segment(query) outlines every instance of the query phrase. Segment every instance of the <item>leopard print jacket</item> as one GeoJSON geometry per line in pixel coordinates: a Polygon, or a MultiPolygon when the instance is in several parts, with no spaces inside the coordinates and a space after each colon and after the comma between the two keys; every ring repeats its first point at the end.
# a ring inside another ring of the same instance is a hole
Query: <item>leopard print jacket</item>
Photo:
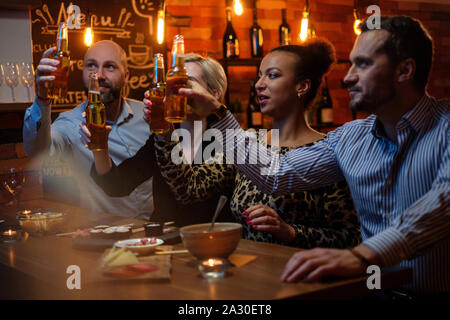
{"type": "MultiPolygon", "coordinates": [[[[360,241],[360,226],[358,217],[346,182],[342,181],[332,185],[312,190],[288,194],[280,196],[272,196],[261,192],[253,182],[232,165],[222,164],[223,155],[217,154],[200,165],[174,164],[171,159],[171,153],[175,152],[182,156],[181,144],[177,142],[163,142],[155,139],[155,148],[156,158],[163,177],[179,202],[186,204],[206,199],[213,195],[224,193],[228,190],[232,190],[231,211],[237,222],[241,223],[243,227],[243,235],[245,239],[274,243],[304,248],[324,247],[335,248],[348,248],[357,245],[360,241]],[[285,222],[293,227],[296,235],[294,241],[287,243],[279,241],[268,232],[257,230],[246,224],[246,219],[242,214],[246,209],[257,204],[261,204],[274,209],[285,222]]],[[[286,147],[281,147],[279,151],[282,155],[294,148],[286,147]]],[[[314,143],[303,146],[309,146],[314,143]]]]}

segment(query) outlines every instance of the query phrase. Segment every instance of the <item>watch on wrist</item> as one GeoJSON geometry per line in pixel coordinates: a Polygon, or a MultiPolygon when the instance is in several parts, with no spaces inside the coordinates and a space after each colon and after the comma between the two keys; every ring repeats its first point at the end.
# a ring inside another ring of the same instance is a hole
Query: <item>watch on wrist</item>
{"type": "Polygon", "coordinates": [[[224,118],[226,114],[227,110],[227,107],[223,104],[207,117],[207,121],[208,125],[212,124],[224,118]]]}

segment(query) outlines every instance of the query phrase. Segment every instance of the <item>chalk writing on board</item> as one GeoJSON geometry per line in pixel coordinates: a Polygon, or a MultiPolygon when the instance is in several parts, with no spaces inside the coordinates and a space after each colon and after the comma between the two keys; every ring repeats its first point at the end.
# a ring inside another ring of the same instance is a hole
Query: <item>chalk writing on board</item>
{"type": "MultiPolygon", "coordinates": [[[[133,27],[136,25],[131,21],[132,13],[128,12],[126,8],[122,8],[117,17],[92,15],[92,23],[96,34],[114,35],[118,38],[130,38],[130,32],[125,29],[127,27],[133,27]]],[[[60,22],[64,21],[68,21],[70,17],[67,13],[64,2],[61,3],[56,23],[46,4],[42,9],[44,13],[39,9],[36,9],[36,14],[39,18],[32,21],[34,23],[41,21],[45,23],[41,28],[41,34],[56,34],[60,22]]],[[[80,11],[75,19],[79,22],[80,26],[85,27],[87,23],[87,15],[81,12],[80,11]]],[[[83,27],[78,29],[70,29],[70,32],[84,32],[83,27]]]]}
{"type": "Polygon", "coordinates": [[[153,1],[147,0],[131,0],[132,2],[133,9],[136,14],[141,17],[147,18],[148,20],[149,30],[149,34],[153,36],[153,21],[154,9],[153,5],[154,5],[153,1]]]}
{"type": "Polygon", "coordinates": [[[155,24],[153,23],[160,0],[101,0],[94,2],[87,0],[68,1],[54,0],[46,0],[41,7],[32,10],[33,41],[32,45],[35,67],[45,51],[55,45],[56,35],[60,21],[71,20],[75,26],[79,24],[80,29],[74,28],[69,29],[69,44],[70,58],[72,62],[71,71],[69,77],[69,92],[67,96],[55,102],[55,106],[70,107],[82,102],[85,97],[82,78],[83,58],[87,48],[82,41],[86,27],[92,25],[94,36],[94,41],[109,39],[118,43],[126,51],[128,67],[130,71],[130,76],[124,91],[124,96],[141,100],[144,92],[152,82],[153,56],[154,46],[156,42],[153,36],[155,24]]]}

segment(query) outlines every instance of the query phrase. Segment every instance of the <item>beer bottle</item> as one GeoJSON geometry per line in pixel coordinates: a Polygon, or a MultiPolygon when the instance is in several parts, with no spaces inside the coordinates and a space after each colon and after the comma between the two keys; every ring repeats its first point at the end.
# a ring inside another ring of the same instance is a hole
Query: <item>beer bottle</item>
{"type": "Polygon", "coordinates": [[[187,97],[178,94],[178,89],[187,87],[188,75],[185,67],[184,56],[184,37],[181,35],[175,35],[172,50],[172,59],[171,66],[168,71],[166,79],[166,96],[164,117],[167,122],[176,123],[180,123],[185,121],[187,117],[187,97]]]}
{"type": "Polygon", "coordinates": [[[52,74],[55,76],[55,79],[48,84],[48,96],[52,98],[63,98],[67,95],[68,82],[68,78],[70,63],[68,48],[68,30],[66,22],[61,22],[58,30],[57,39],[57,49],[56,54],[52,58],[61,61],[56,68],[58,69],[52,74]]]}
{"type": "Polygon", "coordinates": [[[227,25],[226,28],[223,38],[223,56],[225,59],[230,58],[239,58],[239,41],[235,32],[232,25],[231,18],[231,7],[227,7],[226,10],[227,25]]]}
{"type": "Polygon", "coordinates": [[[150,128],[151,132],[157,134],[161,134],[167,132],[169,128],[169,124],[164,118],[164,100],[166,89],[165,75],[164,62],[164,57],[162,53],[158,53],[154,55],[154,64],[153,79],[151,87],[149,91],[149,97],[152,103],[152,110],[150,122],[150,128]]]}
{"type": "Polygon", "coordinates": [[[86,123],[89,130],[91,134],[89,149],[96,151],[103,150],[107,147],[107,138],[105,126],[106,124],[106,112],[105,107],[101,99],[97,73],[90,73],[89,80],[88,103],[86,107],[86,123]]]}

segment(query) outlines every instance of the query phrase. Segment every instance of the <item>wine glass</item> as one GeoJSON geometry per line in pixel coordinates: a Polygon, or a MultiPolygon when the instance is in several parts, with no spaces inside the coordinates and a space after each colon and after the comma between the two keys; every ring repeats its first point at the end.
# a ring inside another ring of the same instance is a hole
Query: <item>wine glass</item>
{"type": "Polygon", "coordinates": [[[18,85],[19,81],[19,72],[17,63],[13,62],[7,62],[5,66],[5,71],[4,69],[5,74],[5,78],[7,85],[11,88],[12,94],[12,101],[15,101],[14,88],[18,85]]]}
{"type": "Polygon", "coordinates": [[[1,87],[3,83],[4,73],[4,68],[2,63],[0,63],[0,87],[1,87]]]}
{"type": "Polygon", "coordinates": [[[31,100],[30,93],[30,87],[32,87],[34,83],[34,74],[35,76],[33,65],[32,63],[28,63],[22,62],[20,66],[20,70],[19,75],[20,73],[20,78],[23,84],[27,89],[28,100],[31,100]]]}
{"type": "Polygon", "coordinates": [[[3,168],[0,168],[0,191],[2,200],[5,201],[6,207],[13,207],[17,209],[19,202],[18,197],[22,190],[23,185],[25,181],[25,176],[22,168],[16,168],[7,167],[3,168]]]}

